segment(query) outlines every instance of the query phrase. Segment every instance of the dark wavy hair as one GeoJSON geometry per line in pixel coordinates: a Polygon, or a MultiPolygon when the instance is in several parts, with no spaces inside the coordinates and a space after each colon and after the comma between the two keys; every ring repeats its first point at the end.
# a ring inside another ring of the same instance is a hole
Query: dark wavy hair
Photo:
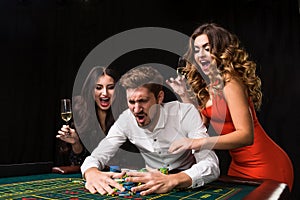
{"type": "Polygon", "coordinates": [[[186,66],[183,71],[187,76],[187,81],[194,93],[198,101],[200,108],[204,108],[209,98],[209,93],[208,84],[212,90],[219,94],[226,82],[230,81],[230,79],[235,78],[243,82],[243,83],[247,88],[248,94],[251,98],[254,105],[257,110],[260,108],[262,100],[261,81],[256,72],[256,63],[250,60],[248,54],[244,49],[240,47],[240,42],[236,35],[230,33],[230,32],[216,24],[212,23],[208,23],[202,25],[195,30],[191,36],[189,42],[189,47],[184,57],[188,61],[186,66]],[[210,46],[210,52],[213,59],[213,65],[218,66],[213,69],[213,76],[209,76],[210,84],[205,80],[205,76],[199,68],[194,59],[194,41],[198,35],[206,34],[208,38],[210,46]]]}
{"type": "MultiPolygon", "coordinates": [[[[127,108],[125,90],[115,83],[117,83],[120,77],[120,76],[116,70],[109,68],[101,67],[97,66],[92,68],[85,81],[82,87],[80,95],[73,97],[72,105],[73,115],[73,122],[69,125],[73,128],[75,128],[80,138],[80,141],[85,140],[84,147],[87,143],[88,146],[86,146],[87,150],[91,152],[95,146],[102,138],[104,138],[115,121],[118,118],[119,114],[127,108]],[[101,128],[97,113],[97,105],[95,101],[94,96],[96,84],[100,76],[104,76],[102,75],[107,75],[113,78],[115,84],[114,99],[110,109],[108,109],[105,121],[106,131],[101,128]],[[89,141],[93,141],[92,143],[89,141]]],[[[77,158],[73,158],[74,153],[71,151],[72,147],[71,144],[64,142],[60,141],[58,145],[59,149],[58,150],[59,155],[57,159],[60,165],[80,165],[83,160],[76,160],[82,158],[84,159],[87,155],[85,149],[82,155],[77,158]]]]}
{"type": "Polygon", "coordinates": [[[121,112],[126,109],[125,93],[120,86],[119,88],[117,82],[119,80],[120,76],[116,70],[109,68],[101,67],[97,66],[92,69],[88,75],[84,83],[81,91],[81,95],[73,98],[73,112],[76,113],[76,129],[82,133],[87,132],[95,127],[99,126],[98,116],[96,111],[97,107],[94,97],[94,92],[96,85],[97,81],[100,76],[107,75],[113,78],[116,85],[115,87],[114,99],[113,103],[107,112],[107,114],[105,122],[106,126],[105,135],[106,135],[108,131],[113,124],[120,113],[121,112]],[[120,103],[122,99],[125,103],[120,103]]]}

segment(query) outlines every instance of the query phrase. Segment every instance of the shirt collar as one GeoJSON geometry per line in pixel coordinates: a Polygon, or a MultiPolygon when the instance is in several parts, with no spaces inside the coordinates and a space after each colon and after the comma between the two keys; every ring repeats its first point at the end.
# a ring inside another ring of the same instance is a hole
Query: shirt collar
{"type": "Polygon", "coordinates": [[[154,130],[156,129],[160,129],[165,127],[165,125],[167,118],[166,112],[163,105],[164,104],[160,105],[160,114],[158,122],[154,130]]]}

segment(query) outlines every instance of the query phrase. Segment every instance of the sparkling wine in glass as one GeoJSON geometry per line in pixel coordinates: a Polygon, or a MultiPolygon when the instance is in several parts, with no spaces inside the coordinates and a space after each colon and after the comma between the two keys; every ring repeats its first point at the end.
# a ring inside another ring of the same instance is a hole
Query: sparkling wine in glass
{"type": "Polygon", "coordinates": [[[68,126],[68,122],[71,120],[72,116],[71,100],[69,99],[61,99],[61,117],[66,123],[68,126]]]}
{"type": "Polygon", "coordinates": [[[183,71],[184,67],[185,69],[186,64],[186,60],[182,57],[180,57],[178,61],[177,74],[179,76],[186,76],[186,75],[183,71]]]}

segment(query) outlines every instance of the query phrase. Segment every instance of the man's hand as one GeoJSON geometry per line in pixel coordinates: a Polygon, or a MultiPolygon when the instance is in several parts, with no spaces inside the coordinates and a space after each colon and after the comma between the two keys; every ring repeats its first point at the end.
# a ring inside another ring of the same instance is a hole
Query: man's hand
{"type": "Polygon", "coordinates": [[[94,194],[98,192],[102,195],[108,194],[110,195],[114,193],[115,192],[112,188],[116,188],[121,191],[125,191],[125,188],[112,179],[117,178],[122,178],[125,174],[125,172],[118,173],[110,172],[102,172],[97,169],[97,168],[94,167],[89,169],[84,173],[84,176],[86,180],[85,188],[89,190],[90,192],[94,194]]]}
{"type": "Polygon", "coordinates": [[[170,178],[171,175],[167,175],[163,174],[157,170],[149,172],[129,172],[125,173],[130,177],[128,177],[124,180],[127,182],[143,183],[141,185],[134,187],[130,188],[132,192],[136,192],[141,191],[140,194],[144,196],[144,195],[148,195],[152,193],[165,193],[173,189],[176,185],[177,181],[173,179],[170,178]]]}

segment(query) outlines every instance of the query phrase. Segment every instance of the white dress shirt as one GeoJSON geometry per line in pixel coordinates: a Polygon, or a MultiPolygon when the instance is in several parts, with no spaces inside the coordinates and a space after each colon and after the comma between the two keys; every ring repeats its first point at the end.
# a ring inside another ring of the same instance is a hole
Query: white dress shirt
{"type": "Polygon", "coordinates": [[[123,112],[111,128],[106,138],[101,141],[96,149],[92,152],[91,156],[87,157],[81,167],[82,174],[89,168],[96,167],[101,170],[118,149],[120,145],[128,139],[139,148],[141,154],[145,160],[146,166],[152,168],[157,169],[162,167],[166,167],[170,170],[176,169],[182,171],[192,178],[192,187],[199,187],[218,178],[220,173],[218,159],[213,150],[205,150],[197,151],[187,150],[176,154],[172,154],[167,151],[173,141],[183,138],[197,138],[208,137],[207,131],[201,119],[199,112],[192,104],[182,103],[176,101],[172,101],[164,104],[160,106],[160,117],[153,131],[149,131],[146,127],[139,127],[134,116],[129,109],[123,112]]]}

